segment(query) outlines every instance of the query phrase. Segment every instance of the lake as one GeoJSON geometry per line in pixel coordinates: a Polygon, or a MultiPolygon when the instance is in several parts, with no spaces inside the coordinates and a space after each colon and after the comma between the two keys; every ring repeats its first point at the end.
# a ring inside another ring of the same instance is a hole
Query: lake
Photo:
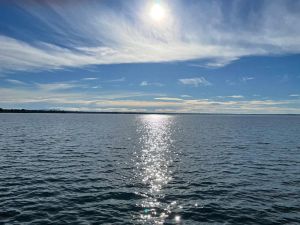
{"type": "Polygon", "coordinates": [[[87,114],[0,114],[0,224],[184,224],[300,224],[300,116],[284,115],[197,115],[87,114]]]}

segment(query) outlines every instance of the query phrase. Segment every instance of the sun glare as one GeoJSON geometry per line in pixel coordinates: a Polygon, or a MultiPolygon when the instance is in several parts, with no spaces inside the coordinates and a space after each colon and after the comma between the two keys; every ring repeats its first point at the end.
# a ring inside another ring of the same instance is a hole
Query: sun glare
{"type": "Polygon", "coordinates": [[[156,3],[151,7],[150,11],[150,14],[151,18],[155,21],[160,21],[164,18],[165,14],[165,10],[162,6],[161,4],[157,3],[156,3]]]}

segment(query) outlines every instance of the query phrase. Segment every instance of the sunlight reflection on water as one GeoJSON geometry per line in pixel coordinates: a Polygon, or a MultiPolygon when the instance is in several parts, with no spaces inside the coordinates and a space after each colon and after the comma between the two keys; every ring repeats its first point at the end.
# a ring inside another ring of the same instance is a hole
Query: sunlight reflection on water
{"type": "MultiPolygon", "coordinates": [[[[141,125],[138,131],[141,135],[140,141],[142,148],[136,154],[136,174],[141,183],[146,187],[144,193],[140,193],[144,198],[139,205],[143,210],[140,215],[140,219],[142,223],[158,224],[162,224],[165,220],[172,212],[172,208],[176,207],[176,200],[169,204],[163,201],[164,195],[162,191],[164,187],[172,178],[172,172],[170,166],[173,162],[172,157],[172,153],[170,147],[172,143],[171,136],[172,132],[173,116],[163,115],[144,115],[139,118],[141,125]]],[[[178,222],[180,217],[176,216],[178,222]]]]}

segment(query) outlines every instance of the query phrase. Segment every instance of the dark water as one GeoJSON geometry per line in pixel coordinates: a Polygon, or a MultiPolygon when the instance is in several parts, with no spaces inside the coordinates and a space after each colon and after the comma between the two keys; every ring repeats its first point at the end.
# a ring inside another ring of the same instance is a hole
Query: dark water
{"type": "Polygon", "coordinates": [[[0,114],[0,224],[183,224],[300,224],[300,116],[260,116],[200,115],[87,115],[32,114],[0,114]]]}

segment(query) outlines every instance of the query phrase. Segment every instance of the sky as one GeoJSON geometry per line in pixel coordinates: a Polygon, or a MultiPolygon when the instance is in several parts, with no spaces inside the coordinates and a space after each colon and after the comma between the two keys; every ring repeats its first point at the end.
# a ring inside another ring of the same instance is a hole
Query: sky
{"type": "Polygon", "coordinates": [[[300,0],[294,0],[125,0],[0,0],[0,108],[50,109],[90,111],[207,113],[283,113],[300,114],[300,0]]]}

